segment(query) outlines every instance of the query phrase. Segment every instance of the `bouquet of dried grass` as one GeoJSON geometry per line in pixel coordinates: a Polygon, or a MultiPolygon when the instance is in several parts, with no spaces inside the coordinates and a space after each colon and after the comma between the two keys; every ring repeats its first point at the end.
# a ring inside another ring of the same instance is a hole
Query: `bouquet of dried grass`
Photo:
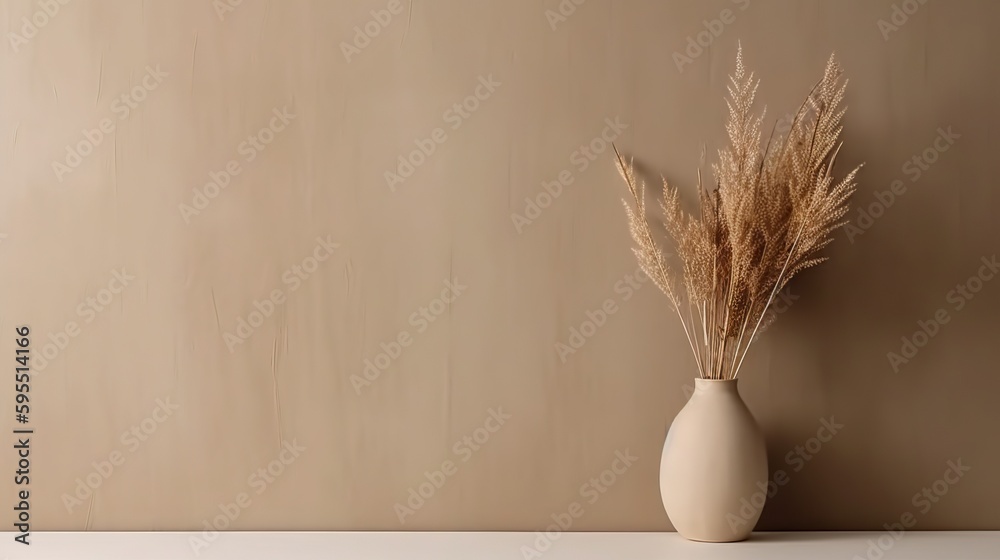
{"type": "Polygon", "coordinates": [[[633,200],[624,202],[639,265],[666,296],[679,317],[702,378],[735,380],[757,332],[776,317],[768,310],[776,294],[799,272],[826,260],[817,253],[832,240],[832,234],[843,225],[859,166],[835,182],[832,172],[840,147],[841,121],[846,109],[840,108],[847,82],[832,55],[823,75],[796,114],[788,134],[775,140],[773,129],[763,151],[761,147],[761,124],[765,114],[754,115],[752,107],[759,82],[744,69],[741,48],[727,93],[729,146],[719,152],[719,161],[713,165],[715,184],[710,190],[703,187],[700,170],[698,177],[699,212],[695,216],[681,209],[679,191],[663,180],[662,220],[670,237],[674,240],[682,270],[679,279],[655,241],[646,215],[645,186],[615,148],[617,166],[633,200]]]}

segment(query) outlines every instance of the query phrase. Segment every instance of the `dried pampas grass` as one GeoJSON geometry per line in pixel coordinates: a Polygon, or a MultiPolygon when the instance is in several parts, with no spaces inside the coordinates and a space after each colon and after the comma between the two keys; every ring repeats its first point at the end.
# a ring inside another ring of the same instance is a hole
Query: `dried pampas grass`
{"type": "Polygon", "coordinates": [[[655,241],[653,231],[646,217],[645,184],[615,149],[617,166],[632,198],[624,203],[639,265],[666,296],[679,317],[702,378],[735,380],[757,332],[776,316],[768,311],[775,296],[795,274],[826,260],[818,254],[832,239],[832,234],[843,225],[859,166],[837,181],[831,174],[840,148],[841,121],[846,109],[841,108],[847,82],[832,55],[823,75],[799,109],[786,136],[775,140],[773,132],[761,150],[761,126],[764,114],[754,115],[752,107],[759,82],[744,69],[741,48],[728,90],[728,144],[713,167],[715,185],[707,190],[702,184],[700,170],[697,189],[701,209],[695,215],[682,210],[678,190],[664,180],[661,207],[665,229],[675,243],[682,269],[674,271],[655,241]]]}

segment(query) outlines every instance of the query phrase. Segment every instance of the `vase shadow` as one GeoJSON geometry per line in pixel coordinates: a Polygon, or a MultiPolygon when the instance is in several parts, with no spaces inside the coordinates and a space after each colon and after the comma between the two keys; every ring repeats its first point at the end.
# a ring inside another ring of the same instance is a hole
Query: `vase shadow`
{"type": "Polygon", "coordinates": [[[803,531],[791,531],[787,532],[755,532],[744,542],[749,543],[799,542],[827,541],[834,540],[850,540],[855,539],[863,533],[859,532],[843,531],[817,532],[803,531]]]}

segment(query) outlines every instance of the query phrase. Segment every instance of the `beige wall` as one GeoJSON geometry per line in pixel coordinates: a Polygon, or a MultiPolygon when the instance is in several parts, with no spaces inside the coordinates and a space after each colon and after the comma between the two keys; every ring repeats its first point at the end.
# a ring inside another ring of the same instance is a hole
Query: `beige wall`
{"type": "MultiPolygon", "coordinates": [[[[680,330],[655,287],[627,280],[635,270],[619,198],[624,194],[606,150],[585,161],[573,152],[604,133],[649,171],[691,186],[703,142],[712,154],[722,137],[724,84],[740,40],[774,120],[796,109],[832,50],[838,53],[851,80],[843,165],[867,161],[855,203],[868,207],[899,178],[898,195],[864,233],[832,245],[832,262],[804,275],[791,287],[792,304],[747,359],[741,391],[767,433],[772,470],[788,475],[760,522],[764,529],[878,529],[912,511],[921,529],[1000,529],[998,325],[1000,282],[986,282],[971,301],[950,291],[977,274],[981,260],[998,252],[997,119],[1000,2],[928,1],[895,30],[878,27],[894,13],[890,0],[661,2],[588,0],[562,21],[546,19],[556,1],[404,1],[368,46],[345,56],[344,46],[389,1],[247,0],[221,18],[209,0],[71,1],[24,42],[9,40],[39,7],[29,0],[6,0],[0,8],[0,27],[9,41],[1,55],[0,321],[6,363],[13,368],[15,325],[29,324],[35,357],[54,339],[46,365],[32,373],[32,510],[35,529],[197,529],[245,492],[237,529],[540,529],[576,501],[583,512],[573,530],[669,530],[657,490],[658,460],[666,427],[683,403],[695,369],[680,330]],[[445,461],[454,462],[443,486],[401,525],[393,508],[445,461]],[[887,356],[936,312],[949,321],[897,372],[887,356]],[[445,140],[393,191],[384,175],[423,138],[445,140]],[[512,217],[562,173],[569,184],[530,224],[517,229],[512,217]],[[971,469],[928,509],[912,499],[959,459],[971,469]],[[556,351],[607,299],[614,313],[572,354],[556,351]],[[353,386],[384,342],[408,343],[369,386],[353,386]],[[274,291],[280,303],[244,341],[225,340],[274,291]],[[638,459],[602,494],[587,486],[626,451],[638,459]],[[925,171],[905,162],[933,146],[940,126],[958,135],[925,171]],[[707,24],[722,34],[688,63],[676,57],[707,24]],[[229,166],[238,173],[210,200],[193,194],[229,166]],[[77,163],[66,151],[103,123],[91,153],[77,163]],[[450,108],[478,90],[483,100],[464,118],[450,108]],[[816,450],[818,429],[831,418],[844,427],[816,450]],[[261,151],[244,141],[273,124],[276,131],[261,151]],[[282,474],[267,483],[253,473],[277,459],[282,474]],[[437,300],[451,279],[463,286],[449,304],[437,300]],[[87,475],[98,490],[67,502],[87,475]],[[489,439],[474,452],[462,437],[487,434],[489,439]],[[113,457],[118,464],[106,479],[94,469],[113,457]],[[157,412],[157,399],[169,399],[180,410],[157,412]],[[808,463],[794,452],[797,445],[817,452],[808,463]],[[489,420],[491,409],[509,416],[501,426],[489,420]],[[121,290],[114,270],[135,277],[121,290]],[[306,449],[281,455],[282,441],[306,449]],[[614,133],[604,119],[628,125],[614,133]],[[295,118],[271,119],[285,107],[295,118]]],[[[0,393],[6,426],[13,428],[11,382],[0,393]]],[[[6,501],[16,491],[9,472],[2,485],[6,501]]],[[[9,445],[2,464],[14,468],[9,445]]]]}

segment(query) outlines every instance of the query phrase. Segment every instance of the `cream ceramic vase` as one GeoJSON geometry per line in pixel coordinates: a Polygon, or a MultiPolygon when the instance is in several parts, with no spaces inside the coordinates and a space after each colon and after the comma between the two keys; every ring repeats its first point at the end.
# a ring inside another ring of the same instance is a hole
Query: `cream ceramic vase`
{"type": "Polygon", "coordinates": [[[759,426],[738,393],[737,380],[714,380],[697,378],[693,395],[675,418],[667,434],[660,465],[660,488],[662,500],[670,521],[680,535],[690,540],[712,542],[728,542],[744,540],[749,536],[760,515],[766,495],[768,471],[765,441],[759,426]]]}

